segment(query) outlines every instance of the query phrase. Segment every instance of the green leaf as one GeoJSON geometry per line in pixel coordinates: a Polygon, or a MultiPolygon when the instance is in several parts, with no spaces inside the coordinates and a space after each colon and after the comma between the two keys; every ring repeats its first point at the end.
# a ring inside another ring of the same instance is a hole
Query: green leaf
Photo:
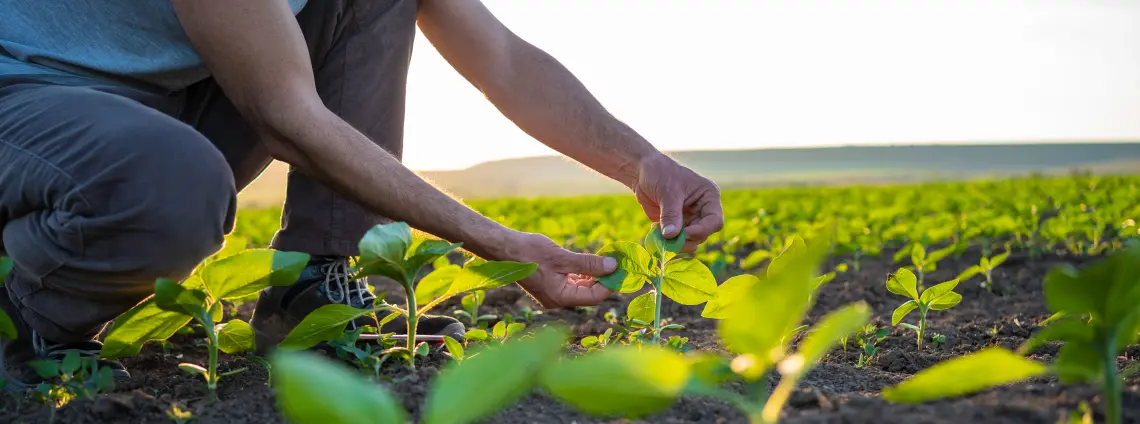
{"type": "Polygon", "coordinates": [[[364,235],[359,243],[359,267],[369,275],[382,275],[393,279],[401,284],[405,283],[406,276],[405,269],[405,257],[412,242],[411,228],[405,222],[396,222],[394,223],[377,225],[372,228],[364,235]]]}
{"type": "Polygon", "coordinates": [[[248,241],[246,237],[235,234],[230,234],[225,236],[222,249],[217,252],[208,259],[208,262],[211,262],[227,258],[243,251],[247,249],[248,245],[248,241]]]}
{"type": "Polygon", "coordinates": [[[885,389],[882,394],[886,401],[898,403],[921,403],[931,400],[964,395],[992,387],[1021,381],[1045,374],[1048,368],[1044,365],[1020,356],[1004,348],[994,347],[981,350],[975,353],[950,359],[923,370],[896,386],[885,389]]]}
{"type": "Polygon", "coordinates": [[[1090,281],[1088,285],[1073,266],[1063,264],[1054,267],[1047,273],[1044,286],[1046,301],[1051,311],[1066,311],[1067,313],[1084,314],[1092,312],[1099,314],[1103,308],[1099,308],[1102,303],[1095,300],[1100,295],[1107,295],[1106,291],[1098,281],[1090,281]]]}
{"type": "Polygon", "coordinates": [[[924,263],[926,259],[926,254],[925,247],[920,244],[915,244],[910,253],[912,262],[916,266],[924,263]]]}
{"type": "Polygon", "coordinates": [[[728,305],[737,301],[746,294],[750,287],[760,282],[759,278],[750,274],[744,274],[730,278],[718,286],[714,294],[712,299],[707,302],[703,310],[701,316],[705,318],[716,319],[723,319],[728,314],[728,305]]]}
{"type": "Polygon", "coordinates": [[[771,252],[764,250],[757,250],[752,252],[741,261],[740,266],[741,270],[751,270],[761,265],[764,261],[771,257],[771,252]]]}
{"type": "Polygon", "coordinates": [[[372,312],[364,309],[358,309],[344,304],[329,304],[320,307],[307,315],[301,321],[285,338],[278,347],[285,350],[300,350],[309,348],[321,342],[337,339],[341,336],[348,322],[372,312]]]}
{"type": "Polygon", "coordinates": [[[917,301],[919,298],[917,291],[917,277],[909,270],[905,268],[899,268],[893,275],[889,276],[887,281],[886,286],[889,291],[898,295],[904,296],[917,301]]]}
{"type": "Polygon", "coordinates": [[[8,257],[4,256],[0,256],[0,287],[3,287],[14,266],[14,262],[8,257]]]}
{"type": "Polygon", "coordinates": [[[301,424],[409,423],[408,416],[401,403],[381,386],[340,365],[313,353],[277,351],[270,357],[277,407],[290,423],[301,424]]]}
{"type": "Polygon", "coordinates": [[[918,308],[918,304],[914,300],[910,300],[895,309],[892,315],[892,326],[898,325],[909,313],[918,308]]]}
{"type": "Polygon", "coordinates": [[[492,329],[492,336],[497,339],[503,339],[506,335],[506,324],[504,321],[500,321],[494,325],[492,329]]]}
{"type": "Polygon", "coordinates": [[[186,289],[173,280],[161,278],[156,281],[155,293],[154,297],[156,305],[161,309],[169,311],[183,313],[195,317],[204,318],[206,314],[205,306],[206,302],[206,293],[202,291],[193,289],[186,289]]]}
{"type": "Polygon", "coordinates": [[[981,272],[981,269],[978,265],[974,265],[967,268],[960,273],[955,279],[959,281],[966,281],[973,277],[981,272]]]}
{"type": "Polygon", "coordinates": [[[79,370],[81,365],[79,353],[77,350],[72,350],[67,352],[61,364],[60,371],[65,374],[72,374],[79,370]]]}
{"type": "Polygon", "coordinates": [[[1112,324],[1131,326],[1125,322],[1130,315],[1140,312],[1140,244],[1138,246],[1117,251],[1101,261],[1108,263],[1110,271],[1110,286],[1105,304],[1105,319],[1112,324]]]}
{"type": "Polygon", "coordinates": [[[953,280],[935,285],[924,290],[919,299],[920,302],[924,304],[931,304],[934,300],[939,298],[946,294],[951,292],[956,288],[959,283],[959,280],[953,280]]]}
{"type": "Polygon", "coordinates": [[[1071,384],[1100,381],[1104,370],[1102,359],[1097,352],[1098,348],[1092,343],[1074,339],[1066,341],[1061,347],[1054,364],[1055,371],[1063,384],[1071,384]]]}
{"type": "Polygon", "coordinates": [[[580,345],[587,348],[595,346],[599,344],[599,338],[596,336],[586,336],[580,340],[580,345]]]}
{"type": "Polygon", "coordinates": [[[490,261],[481,263],[466,265],[456,276],[445,295],[451,295],[478,290],[487,290],[507,285],[529,277],[537,269],[538,265],[533,263],[526,263],[503,261],[490,261]]]}
{"type": "Polygon", "coordinates": [[[792,262],[798,257],[806,253],[807,249],[806,244],[802,238],[798,236],[789,236],[786,241],[784,248],[779,254],[771,260],[765,274],[770,276],[781,271],[786,265],[792,262]]]}
{"type": "Polygon", "coordinates": [[[447,349],[451,356],[457,360],[462,361],[465,357],[465,353],[463,345],[456,340],[448,336],[444,336],[444,343],[447,349]]]}
{"type": "Polygon", "coordinates": [[[587,353],[579,357],[551,363],[542,372],[542,386],[549,394],[583,412],[599,418],[619,417],[638,418],[668,408],[683,391],[690,377],[690,363],[682,356],[664,347],[646,345],[641,347],[633,346],[615,346],[587,353]]]}
{"type": "Polygon", "coordinates": [[[1079,318],[1070,316],[1065,316],[1054,321],[1046,327],[1036,332],[1018,348],[1018,353],[1024,355],[1032,352],[1042,345],[1050,341],[1071,340],[1078,340],[1087,342],[1091,342],[1093,338],[1093,329],[1086,322],[1079,318]]]}
{"type": "Polygon", "coordinates": [[[18,336],[18,332],[11,317],[2,310],[0,310],[0,339],[11,340],[15,340],[18,336]]]}
{"type": "Polygon", "coordinates": [[[686,238],[683,228],[675,238],[671,239],[665,239],[661,232],[661,228],[658,223],[654,223],[646,234],[643,243],[647,252],[654,257],[662,257],[665,251],[676,254],[681,252],[685,242],[686,238]]]}
{"type": "Polygon", "coordinates": [[[480,341],[487,340],[489,336],[486,331],[478,329],[472,329],[474,330],[469,330],[465,332],[465,339],[480,341]]]}
{"type": "Polygon", "coordinates": [[[50,360],[36,360],[36,361],[27,362],[40,377],[46,379],[51,379],[60,375],[60,364],[58,361],[50,360]]]}
{"type": "Polygon", "coordinates": [[[818,287],[831,281],[836,277],[836,272],[833,271],[815,278],[812,283],[813,289],[817,289],[818,287]]]}
{"type": "Polygon", "coordinates": [[[785,377],[789,375],[802,376],[839,343],[840,339],[857,332],[869,321],[871,311],[865,302],[857,302],[826,314],[801,343],[797,355],[784,360],[780,365],[780,371],[785,377]]]}
{"type": "Polygon", "coordinates": [[[1009,257],[1010,253],[1011,252],[1007,251],[997,255],[990,259],[990,269],[995,268],[1001,264],[1009,257]]]}
{"type": "Polygon", "coordinates": [[[642,288],[650,272],[648,268],[652,260],[649,253],[642,247],[632,242],[619,241],[605,246],[597,252],[597,255],[612,257],[618,261],[618,267],[616,271],[608,275],[597,278],[600,283],[611,290],[626,293],[635,292],[642,288]]]}
{"type": "Polygon", "coordinates": [[[178,367],[189,374],[193,374],[200,375],[204,377],[209,375],[209,371],[205,368],[200,365],[189,363],[179,363],[178,367]]]}
{"type": "Polygon", "coordinates": [[[242,320],[234,319],[216,328],[216,334],[218,341],[218,348],[222,351],[228,354],[233,354],[253,351],[255,348],[255,338],[253,329],[249,324],[242,320]]]}
{"type": "Polygon", "coordinates": [[[526,324],[522,323],[515,322],[508,325],[506,329],[506,336],[509,337],[519,333],[521,331],[526,328],[526,324]]]}
{"type": "Polygon", "coordinates": [[[426,239],[411,247],[411,252],[406,261],[406,271],[408,275],[416,275],[422,267],[435,261],[461,246],[461,243],[451,243],[444,240],[432,239],[426,239]]]}
{"type": "Polygon", "coordinates": [[[425,357],[429,354],[430,350],[430,345],[426,342],[420,342],[415,348],[414,355],[420,357],[425,357]]]}
{"type": "Polygon", "coordinates": [[[896,252],[892,257],[892,263],[898,263],[904,258],[911,254],[911,253],[914,248],[915,244],[908,244],[901,249],[896,252]]]}
{"type": "Polygon", "coordinates": [[[646,322],[652,322],[655,317],[655,293],[651,291],[638,296],[631,301],[627,307],[626,315],[630,318],[640,320],[646,322]]]}
{"type": "Polygon", "coordinates": [[[953,253],[957,246],[955,245],[950,245],[948,246],[937,250],[929,254],[929,255],[926,259],[927,262],[931,264],[935,264],[942,260],[946,257],[953,253]]]}
{"type": "Polygon", "coordinates": [[[189,323],[193,318],[183,313],[163,310],[156,305],[154,297],[150,297],[115,319],[104,341],[100,356],[104,358],[113,359],[138,355],[145,342],[155,340],[165,340],[189,323]]]}
{"type": "Polygon", "coordinates": [[[711,271],[701,262],[695,259],[681,259],[671,261],[666,264],[664,277],[662,283],[662,294],[676,302],[683,305],[697,305],[712,299],[717,289],[716,281],[711,271]]]}
{"type": "Polygon", "coordinates": [[[933,300],[928,306],[932,310],[945,310],[957,305],[961,302],[962,296],[955,292],[949,292],[933,300]]]}
{"type": "Polygon", "coordinates": [[[449,264],[440,268],[435,269],[419,281],[415,288],[415,297],[418,304],[426,304],[435,299],[447,293],[453,282],[462,270],[461,266],[449,264]]]}
{"type": "Polygon", "coordinates": [[[250,249],[206,265],[201,275],[207,290],[213,298],[230,300],[251,295],[269,286],[288,286],[296,282],[311,257],[306,253],[277,251],[268,249],[250,249]]]}
{"type": "Polygon", "coordinates": [[[512,404],[531,391],[538,381],[540,371],[543,367],[556,361],[569,334],[564,328],[551,326],[543,328],[528,336],[513,339],[499,346],[492,345],[474,352],[465,361],[448,363],[432,381],[424,406],[423,419],[426,424],[465,424],[479,421],[512,404]]]}
{"type": "Polygon", "coordinates": [[[753,354],[758,362],[757,367],[765,369],[781,359],[784,354],[783,340],[786,334],[799,325],[811,305],[812,281],[827,253],[830,243],[817,242],[807,247],[802,254],[782,256],[786,261],[777,272],[771,273],[757,284],[752,284],[738,300],[727,307],[726,317],[719,322],[718,331],[727,348],[738,354],[753,354]]]}

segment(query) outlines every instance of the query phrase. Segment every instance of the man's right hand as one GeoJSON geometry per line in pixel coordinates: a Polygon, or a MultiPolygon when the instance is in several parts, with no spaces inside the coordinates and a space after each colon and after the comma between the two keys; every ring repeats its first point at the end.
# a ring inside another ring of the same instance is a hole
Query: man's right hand
{"type": "Polygon", "coordinates": [[[540,234],[516,232],[507,242],[503,257],[497,259],[539,264],[537,271],[529,277],[519,282],[520,286],[538,301],[544,308],[555,308],[596,305],[613,293],[599,282],[594,278],[608,275],[617,269],[617,261],[612,258],[589,254],[571,252],[563,248],[547,237],[540,234]]]}

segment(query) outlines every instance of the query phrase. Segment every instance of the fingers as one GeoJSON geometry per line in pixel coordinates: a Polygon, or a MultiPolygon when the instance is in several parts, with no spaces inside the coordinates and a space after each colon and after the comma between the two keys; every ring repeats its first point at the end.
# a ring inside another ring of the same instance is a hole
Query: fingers
{"type": "Polygon", "coordinates": [[[566,251],[564,259],[560,265],[558,271],[568,274],[581,274],[585,276],[604,276],[614,272],[617,268],[617,260],[611,257],[580,253],[575,253],[566,251]]]}
{"type": "Polygon", "coordinates": [[[660,223],[662,230],[662,234],[665,238],[670,239],[675,238],[683,227],[683,221],[684,197],[672,191],[663,194],[660,204],[660,223]]]}
{"type": "Polygon", "coordinates": [[[717,196],[712,199],[703,199],[699,210],[697,214],[698,218],[685,228],[686,236],[687,240],[699,244],[703,242],[711,235],[721,230],[724,224],[724,215],[721,203],[717,196]]]}
{"type": "Polygon", "coordinates": [[[613,293],[611,291],[600,284],[594,284],[590,286],[576,285],[567,284],[559,291],[557,303],[564,307],[593,306],[599,304],[613,293]]]}

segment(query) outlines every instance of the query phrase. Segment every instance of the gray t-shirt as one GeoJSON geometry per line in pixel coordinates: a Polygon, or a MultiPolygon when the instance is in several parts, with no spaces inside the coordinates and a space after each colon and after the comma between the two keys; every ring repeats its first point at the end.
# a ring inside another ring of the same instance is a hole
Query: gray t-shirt
{"type": "MultiPolygon", "coordinates": [[[[184,32],[169,0],[106,1],[102,0],[0,0],[0,75],[32,75],[49,78],[64,78],[80,76],[101,78],[166,91],[177,91],[210,76],[184,32]]],[[[296,15],[308,0],[287,0],[296,15]]]]}

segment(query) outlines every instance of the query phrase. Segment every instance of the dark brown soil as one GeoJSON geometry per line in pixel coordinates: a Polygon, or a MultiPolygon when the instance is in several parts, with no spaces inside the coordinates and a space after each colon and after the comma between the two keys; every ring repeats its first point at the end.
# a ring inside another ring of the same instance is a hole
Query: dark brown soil
{"type": "MultiPolygon", "coordinates": [[[[963,397],[920,405],[897,405],[884,402],[878,392],[935,363],[994,344],[1016,349],[1048,315],[1041,289],[1046,271],[1062,261],[1080,265],[1081,258],[1050,258],[1033,261],[1015,258],[996,271],[994,295],[979,287],[977,278],[958,287],[965,300],[958,306],[946,311],[933,311],[930,316],[931,330],[945,335],[948,341],[941,347],[928,346],[922,353],[915,350],[913,332],[897,327],[881,344],[880,356],[866,369],[856,369],[857,349],[835,350],[803,381],[785,409],[783,423],[1056,423],[1087,400],[1101,421],[1101,400],[1096,386],[1065,386],[1048,377],[963,397]]],[[[94,400],[77,400],[57,410],[9,396],[0,401],[0,422],[130,423],[173,422],[165,413],[174,403],[194,414],[194,423],[283,422],[275,407],[273,393],[266,385],[267,371],[244,357],[222,355],[221,370],[248,368],[245,372],[221,380],[218,403],[207,404],[202,380],[178,370],[178,362],[205,363],[205,351],[189,336],[175,336],[171,353],[164,354],[159,344],[148,345],[140,356],[124,360],[135,379],[94,400]]],[[[745,423],[744,417],[724,402],[695,398],[682,399],[666,412],[637,421],[592,419],[537,392],[487,422],[501,423],[745,423]]],[[[864,259],[861,270],[844,273],[822,288],[809,322],[825,312],[854,301],[864,300],[873,308],[876,325],[889,325],[889,316],[901,299],[885,290],[884,277],[896,268],[886,253],[882,258],[864,259]]],[[[395,381],[387,384],[413,413],[424,398],[427,385],[445,359],[438,352],[420,364],[415,375],[394,364],[384,372],[395,381]]],[[[611,307],[621,312],[632,295],[620,295],[594,308],[546,311],[537,321],[569,323],[580,336],[602,333],[608,326],[602,317],[611,307]]],[[[700,318],[701,308],[668,304],[663,314],[688,327],[682,334],[698,349],[720,350],[714,321],[700,318]]],[[[523,307],[536,307],[530,298],[514,287],[488,293],[485,313],[517,313],[523,307]]],[[[1126,423],[1140,423],[1140,378],[1133,378],[1125,386],[1123,409],[1126,423]]],[[[968,253],[961,261],[947,261],[925,280],[932,283],[948,280],[977,259],[968,253]]],[[[1140,347],[1134,346],[1121,358],[1121,364],[1140,360],[1140,347]]],[[[1047,346],[1034,357],[1043,361],[1051,360],[1057,346],[1047,346]]],[[[451,312],[454,301],[436,312],[451,312]]],[[[247,305],[239,315],[249,314],[247,305]]]]}

